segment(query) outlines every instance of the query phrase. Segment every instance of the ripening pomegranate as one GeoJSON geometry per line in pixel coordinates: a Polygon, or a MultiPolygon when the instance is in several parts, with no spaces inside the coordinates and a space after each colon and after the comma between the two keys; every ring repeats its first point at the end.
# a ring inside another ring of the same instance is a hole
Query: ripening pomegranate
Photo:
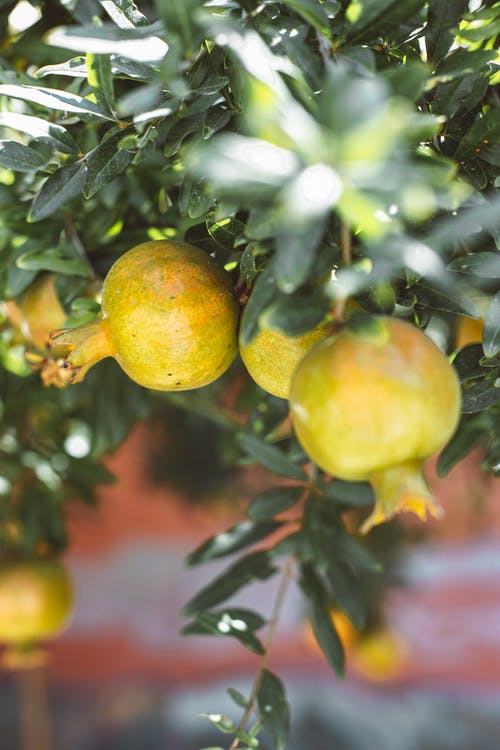
{"type": "Polygon", "coordinates": [[[203,386],[215,380],[228,368],[237,351],[237,324],[239,307],[233,295],[230,278],[214,259],[200,249],[180,242],[159,240],[143,243],[129,250],[114,263],[103,282],[101,315],[94,321],[80,327],[51,332],[51,345],[66,345],[71,349],[64,366],[72,368],[72,382],[81,381],[90,367],[105,357],[113,356],[130,378],[144,387],[168,391],[185,390],[203,386]]]}
{"type": "Polygon", "coordinates": [[[290,392],[290,405],[293,424],[298,439],[309,456],[323,470],[341,479],[370,481],[376,496],[375,509],[362,527],[363,532],[401,511],[410,510],[425,519],[427,510],[437,517],[441,512],[430,494],[422,470],[424,460],[444,447],[454,432],[459,419],[461,399],[459,382],[454,370],[441,350],[419,329],[408,322],[382,316],[370,319],[368,324],[347,326],[339,333],[318,343],[306,354],[295,371],[290,392]]]}

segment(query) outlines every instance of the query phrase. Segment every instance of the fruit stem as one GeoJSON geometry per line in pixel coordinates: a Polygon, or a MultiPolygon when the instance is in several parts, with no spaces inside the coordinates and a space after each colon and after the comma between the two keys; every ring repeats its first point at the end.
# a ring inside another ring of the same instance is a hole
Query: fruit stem
{"type": "Polygon", "coordinates": [[[103,319],[99,317],[92,322],[70,329],[58,329],[51,332],[49,338],[49,347],[61,345],[65,346],[71,351],[62,362],[63,369],[71,368],[72,372],[69,382],[76,383],[83,380],[88,370],[99,361],[114,354],[113,346],[107,332],[107,328],[103,319]]]}
{"type": "Polygon", "coordinates": [[[390,519],[396,514],[402,512],[413,512],[422,520],[426,520],[427,513],[436,518],[442,517],[443,513],[442,509],[432,496],[423,473],[423,461],[419,460],[410,461],[372,473],[369,478],[375,492],[375,505],[373,511],[360,528],[361,534],[366,534],[373,526],[390,519]]]}

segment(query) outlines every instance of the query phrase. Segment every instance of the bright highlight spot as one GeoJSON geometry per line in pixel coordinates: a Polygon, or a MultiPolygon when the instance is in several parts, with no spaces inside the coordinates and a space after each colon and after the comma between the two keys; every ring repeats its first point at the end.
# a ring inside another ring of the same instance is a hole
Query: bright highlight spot
{"type": "Polygon", "coordinates": [[[11,31],[18,33],[22,32],[34,25],[42,16],[41,9],[33,7],[27,0],[21,0],[14,8],[9,15],[8,20],[11,31]]]}

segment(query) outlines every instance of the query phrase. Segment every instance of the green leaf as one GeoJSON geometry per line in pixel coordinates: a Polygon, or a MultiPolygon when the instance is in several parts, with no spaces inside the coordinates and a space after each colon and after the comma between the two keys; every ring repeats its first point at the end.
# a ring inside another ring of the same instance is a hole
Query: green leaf
{"type": "Polygon", "coordinates": [[[343,646],[332,621],[331,612],[331,604],[327,594],[320,580],[310,565],[303,565],[301,569],[301,576],[300,585],[310,604],[310,614],[311,624],[317,641],[328,661],[339,677],[343,677],[345,668],[343,646]]]}
{"type": "Polygon", "coordinates": [[[500,351],[500,292],[497,292],[489,305],[484,324],[482,343],[484,354],[488,357],[495,357],[500,351]]]}
{"type": "Polygon", "coordinates": [[[390,31],[397,29],[418,10],[423,6],[423,0],[351,0],[346,10],[346,17],[350,24],[347,29],[347,37],[351,42],[360,39],[372,39],[380,29],[386,34],[390,31]]]}
{"type": "Polygon", "coordinates": [[[435,288],[424,282],[420,281],[411,287],[412,291],[417,295],[417,303],[423,306],[455,314],[464,315],[474,318],[480,318],[480,314],[473,302],[463,293],[459,291],[456,287],[452,287],[448,290],[435,288]]]}
{"type": "Polygon", "coordinates": [[[19,268],[38,271],[43,270],[50,271],[67,275],[74,275],[88,278],[90,274],[88,265],[79,259],[64,257],[57,248],[49,248],[41,251],[31,251],[23,253],[17,260],[16,263],[19,268]]]}
{"type": "Polygon", "coordinates": [[[307,551],[307,558],[316,564],[318,570],[329,583],[331,591],[330,597],[345,611],[359,629],[363,627],[366,615],[366,605],[357,573],[377,569],[373,560],[362,548],[356,549],[355,543],[349,544],[347,537],[337,522],[322,512],[322,503],[311,497],[306,504],[303,517],[303,535],[307,551]]]}
{"type": "Polygon", "coordinates": [[[45,65],[35,71],[34,77],[38,78],[42,78],[49,75],[59,75],[74,78],[87,78],[88,70],[83,56],[76,56],[64,62],[51,65],[45,65]]]}
{"type": "Polygon", "coordinates": [[[306,480],[307,476],[303,469],[295,464],[278,448],[253,435],[246,433],[240,433],[238,437],[238,441],[241,446],[249,456],[276,474],[300,481],[306,480]]]}
{"type": "Polygon", "coordinates": [[[227,692],[236,705],[242,708],[246,709],[248,705],[248,700],[241,692],[234,688],[231,687],[227,689],[227,692]]]}
{"type": "Polygon", "coordinates": [[[271,738],[275,750],[285,750],[287,744],[290,726],[289,708],[283,683],[275,674],[264,668],[262,673],[257,696],[260,717],[264,728],[271,738]]]}
{"type": "Polygon", "coordinates": [[[23,133],[35,139],[39,142],[46,143],[56,148],[59,152],[68,154],[79,153],[78,147],[71,135],[64,127],[37,117],[10,112],[0,112],[0,125],[23,133]]]}
{"type": "Polygon", "coordinates": [[[151,63],[158,63],[162,61],[168,50],[168,46],[160,37],[155,35],[156,27],[152,25],[126,29],[121,29],[114,25],[105,23],[100,26],[90,25],[67,27],[62,26],[51,30],[47,35],[47,43],[54,46],[81,52],[96,54],[117,54],[138,62],[151,63]]]}
{"type": "Polygon", "coordinates": [[[86,156],[85,161],[87,172],[85,184],[84,193],[87,198],[92,196],[103,187],[113,181],[118,175],[122,174],[131,163],[136,151],[118,147],[125,134],[122,131],[104,140],[86,156]]]}
{"type": "Polygon", "coordinates": [[[490,143],[493,148],[500,140],[500,112],[498,108],[483,112],[477,115],[473,124],[465,133],[460,143],[456,156],[460,161],[472,155],[481,154],[483,150],[487,153],[490,143]]]}
{"type": "Polygon", "coordinates": [[[67,91],[21,84],[0,84],[0,95],[30,102],[52,110],[57,110],[65,112],[74,112],[80,114],[89,114],[101,119],[108,120],[112,119],[101,107],[89,100],[67,91]]]}
{"type": "Polygon", "coordinates": [[[288,294],[298,289],[309,277],[315,266],[318,248],[325,229],[328,210],[325,206],[320,216],[306,217],[302,216],[297,206],[294,218],[289,206],[276,232],[276,262],[280,270],[277,280],[278,287],[283,291],[288,294]]]}
{"type": "Polygon", "coordinates": [[[87,53],[86,58],[86,65],[88,72],[88,81],[94,92],[97,102],[107,111],[112,115],[115,109],[115,103],[113,77],[110,56],[97,54],[87,53]]]}
{"type": "Polygon", "coordinates": [[[277,569],[271,564],[269,554],[265,551],[258,551],[249,554],[236,562],[222,574],[217,577],[190,600],[183,609],[184,616],[190,616],[218,604],[227,599],[243,587],[256,580],[266,579],[274,574],[277,569]]]}
{"type": "Polygon", "coordinates": [[[328,499],[341,507],[343,506],[347,508],[354,507],[364,507],[372,505],[374,501],[374,495],[373,490],[370,484],[366,482],[351,482],[337,479],[333,479],[329,482],[321,485],[321,490],[328,499]]]}
{"type": "Polygon", "coordinates": [[[35,172],[46,165],[47,160],[39,153],[30,147],[16,141],[6,140],[0,140],[0,166],[14,171],[31,172],[35,172]]]}
{"type": "Polygon", "coordinates": [[[109,16],[119,28],[127,28],[143,26],[148,26],[150,23],[146,16],[140,11],[132,0],[99,0],[101,5],[109,16]]]}
{"type": "MultiPolygon", "coordinates": [[[[272,265],[268,264],[264,271],[258,273],[242,317],[240,332],[240,339],[243,346],[247,346],[253,339],[259,330],[259,322],[260,316],[263,311],[272,301],[275,297],[276,293],[276,282],[272,265]]],[[[251,259],[254,264],[255,253],[252,246],[251,259]]]]}
{"type": "Polygon", "coordinates": [[[489,434],[491,430],[491,423],[488,415],[484,413],[471,415],[463,415],[453,437],[443,449],[440,454],[438,460],[437,469],[439,476],[445,476],[451,469],[455,465],[467,455],[480,441],[485,439],[489,434]]]}
{"type": "Polygon", "coordinates": [[[476,205],[462,209],[456,216],[449,216],[436,222],[425,242],[438,251],[450,248],[457,242],[463,244],[469,238],[483,232],[499,227],[500,201],[500,196],[481,196],[477,201],[476,205]]]}
{"type": "MultiPolygon", "coordinates": [[[[266,141],[235,134],[221,134],[206,144],[193,146],[187,154],[187,166],[196,174],[205,178],[216,186],[220,194],[235,199],[243,198],[265,203],[276,193],[278,188],[290,180],[298,166],[297,157],[291,152],[266,141]]],[[[169,153],[173,148],[169,145],[169,153]]]]}
{"type": "Polygon", "coordinates": [[[210,714],[202,713],[199,717],[206,718],[218,729],[222,732],[228,734],[233,734],[236,729],[231,719],[227,716],[219,714],[210,714]]]}
{"type": "Polygon", "coordinates": [[[331,306],[331,300],[317,292],[313,294],[287,294],[276,292],[273,303],[259,316],[259,322],[263,328],[277,328],[289,336],[299,336],[312,330],[324,320],[331,306]]]}
{"type": "Polygon", "coordinates": [[[32,203],[29,215],[29,221],[34,222],[53,215],[75,197],[82,194],[87,177],[87,166],[82,160],[73,164],[63,166],[47,179],[32,203]]]}
{"type": "Polygon", "coordinates": [[[283,0],[283,4],[287,6],[294,11],[318,31],[329,39],[333,38],[329,23],[329,18],[323,5],[317,0],[283,0]]]}
{"type": "Polygon", "coordinates": [[[448,269],[486,279],[492,278],[495,279],[500,279],[500,253],[490,252],[476,252],[455,259],[449,263],[448,269]]]}
{"type": "Polygon", "coordinates": [[[235,525],[226,531],[222,533],[212,537],[203,543],[186,558],[187,564],[191,566],[199,564],[207,561],[231,554],[243,548],[263,539],[269,535],[282,525],[279,521],[265,520],[260,522],[243,521],[235,525]]]}
{"type": "Polygon", "coordinates": [[[484,377],[486,372],[481,363],[483,352],[481,344],[471,344],[460,350],[453,361],[453,365],[461,382],[465,382],[480,377],[484,377]]]}
{"type": "Polygon", "coordinates": [[[464,114],[468,112],[482,100],[489,85],[488,76],[482,71],[464,75],[460,77],[439,85],[436,90],[432,105],[432,112],[436,114],[442,114],[449,118],[464,114]]]}
{"type": "Polygon", "coordinates": [[[458,26],[463,14],[468,9],[468,4],[467,0],[446,0],[446,3],[439,0],[429,0],[427,18],[427,23],[425,29],[425,38],[428,61],[435,64],[442,60],[452,45],[455,35],[453,32],[454,27],[458,26]]]}
{"type": "Polygon", "coordinates": [[[187,624],[181,631],[181,635],[208,635],[220,637],[233,637],[252,652],[261,655],[265,652],[259,639],[254,635],[254,631],[264,625],[265,621],[253,611],[242,608],[233,608],[216,611],[204,611],[196,614],[193,622],[187,624]]]}
{"type": "Polygon", "coordinates": [[[261,521],[272,517],[283,512],[297,503],[300,499],[304,492],[304,487],[275,487],[269,489],[254,497],[249,506],[247,512],[250,518],[256,521],[261,521]]]}
{"type": "Polygon", "coordinates": [[[462,412],[465,414],[471,414],[484,410],[500,401],[500,387],[495,387],[495,381],[492,377],[468,382],[463,385],[462,406],[462,412]]]}
{"type": "Polygon", "coordinates": [[[465,50],[459,48],[449,55],[440,63],[435,72],[436,78],[440,81],[447,81],[455,78],[462,77],[467,74],[477,74],[483,72],[489,73],[489,69],[488,64],[494,60],[496,55],[496,50],[465,50]]]}

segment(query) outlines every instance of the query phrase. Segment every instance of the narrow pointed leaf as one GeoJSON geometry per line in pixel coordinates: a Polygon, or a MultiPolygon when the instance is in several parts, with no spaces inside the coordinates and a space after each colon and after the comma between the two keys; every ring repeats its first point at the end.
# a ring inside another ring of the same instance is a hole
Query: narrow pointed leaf
{"type": "Polygon", "coordinates": [[[309,602],[310,608],[310,618],[313,631],[318,642],[328,661],[339,677],[343,677],[345,668],[343,647],[332,621],[331,612],[331,606],[328,600],[328,595],[311,566],[307,565],[302,567],[302,575],[300,583],[302,589],[309,602]]]}
{"type": "Polygon", "coordinates": [[[241,446],[247,453],[252,458],[276,474],[300,481],[307,479],[307,476],[302,468],[293,463],[279,448],[266,442],[251,434],[241,433],[238,439],[241,446]]]}
{"type": "Polygon", "coordinates": [[[71,134],[63,126],[41,119],[43,118],[10,112],[0,112],[0,125],[21,132],[38,141],[48,143],[56,148],[59,152],[69,154],[78,153],[79,149],[71,134]]]}
{"type": "Polygon", "coordinates": [[[247,512],[254,521],[261,521],[272,517],[286,510],[296,504],[300,499],[304,492],[303,487],[275,487],[265,491],[252,499],[247,512]]]}
{"type": "Polygon", "coordinates": [[[47,180],[34,200],[29,215],[29,220],[33,222],[50,216],[67,204],[70,200],[83,193],[85,183],[87,175],[87,167],[82,161],[62,167],[50,177],[47,180]]]}
{"type": "Polygon", "coordinates": [[[273,532],[282,525],[279,521],[265,520],[260,522],[244,521],[237,524],[226,531],[211,538],[202,544],[193,552],[187,558],[187,564],[192,566],[233,553],[245,547],[263,539],[273,532]]]}
{"type": "Polygon", "coordinates": [[[115,109],[115,103],[112,68],[110,56],[97,54],[87,53],[86,58],[86,65],[88,72],[88,81],[94,91],[98,103],[108,112],[112,115],[115,109]]]}
{"type": "Polygon", "coordinates": [[[287,744],[290,726],[290,719],[289,708],[283,683],[276,675],[269,670],[265,669],[262,674],[257,697],[259,712],[263,726],[266,731],[271,737],[275,750],[285,750],[287,744]]]}
{"type": "Polygon", "coordinates": [[[34,103],[52,110],[57,110],[65,112],[73,112],[81,114],[89,114],[105,120],[113,119],[100,106],[85,98],[69,92],[60,90],[21,84],[0,84],[0,95],[2,95],[34,103]]]}
{"type": "Polygon", "coordinates": [[[497,293],[490,303],[488,309],[484,324],[483,336],[482,343],[485,356],[490,357],[496,356],[500,350],[500,292],[497,293]]]}
{"type": "Polygon", "coordinates": [[[35,172],[46,164],[46,159],[33,149],[23,144],[16,141],[6,140],[0,140],[0,166],[14,171],[31,172],[35,172]]]}
{"type": "Polygon", "coordinates": [[[226,600],[244,586],[256,580],[266,579],[275,573],[277,569],[271,563],[268,553],[264,551],[258,551],[249,554],[235,563],[223,573],[217,577],[190,600],[184,608],[183,612],[184,616],[190,616],[198,612],[212,607],[226,600]]]}

